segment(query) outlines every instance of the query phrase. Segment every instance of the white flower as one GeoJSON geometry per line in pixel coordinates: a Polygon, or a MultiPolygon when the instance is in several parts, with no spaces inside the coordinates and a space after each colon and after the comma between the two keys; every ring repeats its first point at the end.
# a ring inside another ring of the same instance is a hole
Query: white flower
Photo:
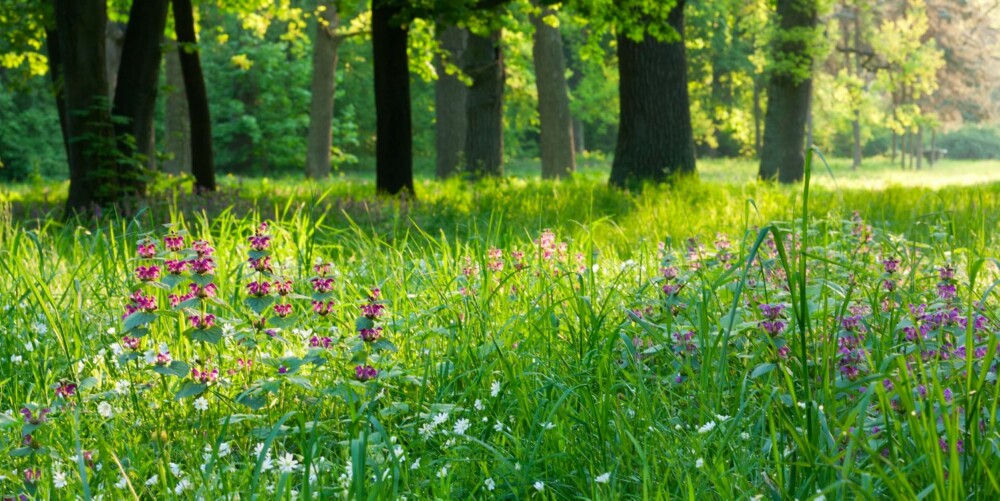
{"type": "Polygon", "coordinates": [[[717,414],[716,417],[720,422],[723,422],[729,419],[731,417],[727,415],[721,415],[717,414]]]}
{"type": "Polygon", "coordinates": [[[822,491],[821,491],[817,489],[816,493],[816,497],[813,498],[813,501],[826,501],[825,495],[823,495],[822,491]]]}
{"type": "Polygon", "coordinates": [[[544,490],[545,486],[544,482],[540,480],[535,482],[534,482],[533,486],[539,492],[544,490]]]}
{"type": "Polygon", "coordinates": [[[541,424],[542,428],[546,430],[551,430],[555,428],[555,425],[551,422],[546,422],[541,424]]]}
{"type": "Polygon", "coordinates": [[[442,479],[446,477],[448,473],[448,467],[449,466],[445,465],[437,472],[437,478],[442,479]]]}
{"type": "Polygon", "coordinates": [[[119,394],[126,394],[131,384],[128,380],[120,380],[115,383],[115,392],[119,394]]]}
{"type": "Polygon", "coordinates": [[[116,333],[117,332],[115,327],[109,327],[106,332],[109,335],[114,336],[116,333]]]}
{"type": "Polygon", "coordinates": [[[504,425],[501,421],[497,421],[493,428],[498,433],[503,431],[504,429],[504,425]]]}
{"type": "Polygon", "coordinates": [[[191,488],[192,485],[188,478],[182,478],[174,488],[174,493],[178,495],[191,488]]]}
{"type": "Polygon", "coordinates": [[[442,424],[447,421],[448,417],[449,417],[448,413],[437,413],[439,414],[435,415],[432,422],[434,426],[437,426],[442,424]]]}
{"type": "Polygon", "coordinates": [[[490,395],[495,398],[499,395],[501,388],[499,381],[494,380],[491,384],[490,395]]]}
{"type": "Polygon", "coordinates": [[[608,483],[610,479],[610,472],[607,472],[595,477],[594,481],[597,483],[608,483]]]}
{"type": "Polygon", "coordinates": [[[412,470],[416,470],[420,468],[420,459],[419,457],[411,464],[410,469],[412,470]]]}
{"type": "Polygon", "coordinates": [[[709,421],[698,429],[698,434],[703,434],[707,433],[711,431],[716,427],[716,423],[713,421],[709,421]]]}
{"type": "Polygon", "coordinates": [[[119,480],[113,485],[118,489],[124,489],[127,485],[127,480],[125,476],[120,476],[119,480]]]}
{"type": "Polygon", "coordinates": [[[750,438],[750,434],[746,432],[742,432],[740,435],[740,438],[744,440],[749,440],[750,438]]]}
{"type": "Polygon", "coordinates": [[[179,465],[175,463],[169,463],[169,468],[174,477],[180,477],[184,475],[184,472],[181,470],[179,465]]]}
{"type": "Polygon", "coordinates": [[[515,464],[515,471],[521,471],[522,468],[520,463],[518,462],[516,463],[515,464]]]}
{"type": "Polygon", "coordinates": [[[208,400],[204,397],[200,397],[195,400],[193,404],[195,409],[203,412],[207,410],[208,406],[208,400]]]}
{"type": "Polygon", "coordinates": [[[492,491],[495,490],[495,483],[493,479],[491,478],[487,478],[484,482],[484,484],[488,491],[492,491]]]}
{"type": "Polygon", "coordinates": [[[29,352],[33,352],[34,350],[33,342],[29,341],[25,343],[24,347],[25,351],[29,352]]]}
{"type": "Polygon", "coordinates": [[[701,468],[704,466],[704,461],[702,458],[698,458],[695,463],[695,467],[700,469],[701,468]]]}
{"type": "Polygon", "coordinates": [[[53,472],[53,484],[57,489],[61,489],[67,486],[67,480],[66,475],[62,470],[57,470],[53,472]]]}
{"type": "Polygon", "coordinates": [[[277,464],[281,473],[292,473],[298,468],[299,464],[295,457],[291,453],[287,453],[278,458],[277,464]]]}
{"type": "Polygon", "coordinates": [[[20,355],[12,355],[10,358],[11,363],[17,365],[21,364],[23,361],[23,357],[20,355]]]}
{"type": "Polygon", "coordinates": [[[420,427],[419,432],[421,436],[425,439],[429,438],[433,435],[435,430],[435,426],[431,423],[425,423],[420,427]]]}
{"type": "Polygon", "coordinates": [[[97,405],[97,410],[100,415],[105,418],[111,418],[113,415],[113,408],[107,401],[103,401],[97,405]]]}
{"type": "Polygon", "coordinates": [[[475,410],[479,411],[483,411],[484,410],[484,406],[481,400],[480,399],[476,399],[474,403],[474,406],[475,410]]]}
{"type": "Polygon", "coordinates": [[[158,476],[157,474],[153,474],[145,483],[145,485],[150,487],[155,485],[159,482],[158,476]]]}
{"type": "Polygon", "coordinates": [[[464,435],[469,428],[470,424],[469,419],[462,419],[458,420],[455,424],[453,429],[454,433],[460,435],[464,435]]]}

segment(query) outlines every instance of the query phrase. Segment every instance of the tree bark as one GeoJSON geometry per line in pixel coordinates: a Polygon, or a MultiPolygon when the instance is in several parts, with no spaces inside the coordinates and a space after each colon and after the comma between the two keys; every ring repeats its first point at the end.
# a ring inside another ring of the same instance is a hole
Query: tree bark
{"type": "Polygon", "coordinates": [[[398,5],[388,0],[373,0],[372,11],[372,38],[376,119],[376,189],[378,193],[393,195],[406,192],[410,195],[414,194],[412,163],[412,129],[409,75],[407,48],[408,32],[406,26],[401,26],[398,17],[401,11],[398,5]]]}
{"type": "Polygon", "coordinates": [[[569,177],[575,170],[575,152],[573,144],[573,128],[566,77],[566,66],[564,58],[562,38],[559,30],[545,22],[545,16],[555,15],[551,8],[542,8],[541,13],[532,17],[534,32],[533,58],[535,70],[540,122],[542,177],[548,179],[569,177]]]}
{"type": "Polygon", "coordinates": [[[466,102],[468,87],[455,75],[446,72],[446,62],[461,69],[461,66],[469,31],[455,26],[449,25],[437,28],[437,39],[448,60],[444,60],[440,54],[435,57],[435,66],[438,77],[435,83],[435,126],[436,176],[440,179],[448,178],[456,173],[461,166],[466,137],[466,102]]]}
{"type": "Polygon", "coordinates": [[[62,59],[60,47],[60,39],[58,29],[50,29],[46,31],[46,41],[48,56],[48,68],[52,85],[52,93],[56,103],[64,149],[68,154],[69,148],[69,141],[67,133],[67,126],[66,105],[63,87],[64,83],[62,80],[62,59]]]}
{"type": "Polygon", "coordinates": [[[114,100],[117,86],[119,69],[121,64],[126,32],[126,28],[124,24],[113,21],[109,21],[106,26],[105,35],[105,68],[108,84],[108,94],[110,102],[114,100]]]}
{"type": "Polygon", "coordinates": [[[324,178],[331,174],[332,125],[334,107],[335,81],[339,41],[336,32],[339,20],[335,2],[326,1],[319,4],[322,9],[317,18],[316,36],[313,48],[313,70],[311,86],[311,97],[307,151],[306,177],[317,179],[324,178]]]}
{"type": "Polygon", "coordinates": [[[180,47],[179,54],[186,95],[188,103],[191,138],[192,173],[194,177],[196,191],[214,191],[216,187],[210,112],[194,26],[193,8],[191,0],[172,0],[173,11],[177,40],[180,47]]]}
{"type": "Polygon", "coordinates": [[[168,92],[166,96],[165,117],[165,149],[169,158],[162,164],[165,172],[176,175],[191,172],[191,144],[189,114],[178,50],[175,46],[166,53],[165,75],[168,92]]]}
{"type": "Polygon", "coordinates": [[[465,55],[465,72],[472,78],[473,84],[468,90],[466,101],[467,126],[465,148],[466,169],[473,178],[485,176],[499,177],[503,175],[503,105],[505,72],[501,41],[501,30],[497,29],[486,36],[469,33],[465,55]]]}
{"type": "Polygon", "coordinates": [[[55,14],[62,62],[66,116],[67,156],[70,168],[70,185],[66,208],[68,215],[89,210],[95,205],[104,205],[118,201],[121,193],[111,155],[114,139],[107,99],[108,85],[105,69],[105,32],[107,20],[105,0],[55,0],[55,14]]]}
{"type": "Polygon", "coordinates": [[[793,183],[803,179],[804,159],[803,146],[810,106],[812,59],[809,49],[811,42],[803,34],[803,30],[810,30],[815,27],[817,20],[817,9],[814,0],[778,0],[777,7],[780,28],[775,36],[774,57],[779,63],[784,63],[785,67],[772,69],[768,89],[768,105],[765,117],[764,135],[758,177],[764,180],[778,179],[781,183],[793,183]]]}
{"type": "Polygon", "coordinates": [[[647,34],[641,42],[636,42],[620,32],[618,36],[620,122],[610,180],[611,186],[628,187],[647,181],[662,182],[673,174],[689,174],[695,171],[694,141],[690,115],[685,47],[683,39],[684,27],[684,0],[679,0],[668,16],[669,25],[681,36],[677,41],[661,42],[647,34]]]}
{"type": "Polygon", "coordinates": [[[129,15],[128,27],[124,35],[124,40],[117,80],[118,84],[114,96],[113,116],[125,118],[115,124],[115,129],[119,151],[119,170],[123,180],[128,183],[130,190],[140,193],[145,190],[145,178],[142,171],[142,163],[150,165],[155,156],[155,145],[153,135],[156,101],[159,84],[159,73],[162,57],[161,46],[168,13],[168,0],[133,1],[129,15]]]}

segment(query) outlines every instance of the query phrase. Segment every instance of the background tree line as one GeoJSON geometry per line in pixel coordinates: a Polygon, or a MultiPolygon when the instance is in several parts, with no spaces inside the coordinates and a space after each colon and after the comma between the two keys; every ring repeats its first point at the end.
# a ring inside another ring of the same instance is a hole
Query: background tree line
{"type": "Polygon", "coordinates": [[[183,0],[36,0],[27,2],[0,0],[0,177],[12,179],[71,176],[70,206],[80,208],[144,192],[149,171],[192,172],[197,187],[213,190],[215,171],[252,175],[302,174],[321,179],[335,170],[376,169],[380,192],[412,191],[413,170],[439,176],[500,176],[509,158],[539,158],[544,177],[570,176],[580,155],[612,158],[611,183],[622,187],[694,171],[696,157],[760,157],[760,177],[792,182],[801,176],[802,147],[809,142],[861,165],[866,157],[883,154],[907,168],[921,168],[925,149],[945,147],[951,155],[996,156],[1000,145],[992,125],[996,107],[998,9],[995,0],[839,0],[720,0],[709,2],[634,0],[571,0],[557,4],[539,0],[343,0],[339,1],[183,0]]]}

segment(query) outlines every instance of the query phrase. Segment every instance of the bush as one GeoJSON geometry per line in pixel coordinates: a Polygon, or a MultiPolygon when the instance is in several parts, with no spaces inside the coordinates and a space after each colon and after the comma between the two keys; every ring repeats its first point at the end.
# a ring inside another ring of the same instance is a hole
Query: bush
{"type": "Polygon", "coordinates": [[[996,128],[975,126],[969,125],[945,134],[938,138],[936,147],[948,150],[947,157],[957,159],[989,159],[1000,158],[1000,133],[996,128]]]}

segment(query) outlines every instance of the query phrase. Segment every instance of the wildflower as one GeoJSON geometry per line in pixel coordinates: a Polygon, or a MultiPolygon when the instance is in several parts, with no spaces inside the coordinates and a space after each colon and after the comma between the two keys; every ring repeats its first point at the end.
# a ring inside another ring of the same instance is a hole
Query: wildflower
{"type": "Polygon", "coordinates": [[[610,478],[610,472],[606,472],[594,478],[594,482],[604,484],[609,482],[610,478]]]}
{"type": "Polygon", "coordinates": [[[312,303],[314,313],[320,316],[325,316],[332,312],[335,304],[334,301],[330,301],[322,302],[324,301],[313,300],[312,303]]]}
{"type": "Polygon", "coordinates": [[[279,295],[284,296],[290,294],[293,290],[293,282],[289,279],[285,279],[284,281],[280,280],[277,280],[272,283],[272,285],[275,290],[279,295]]]}
{"type": "Polygon", "coordinates": [[[382,333],[382,327],[377,327],[373,328],[365,328],[360,330],[359,333],[360,338],[365,342],[373,342],[380,338],[382,333]]]}
{"type": "Polygon", "coordinates": [[[25,407],[20,410],[26,424],[34,425],[38,425],[46,422],[46,415],[52,411],[48,408],[43,408],[39,410],[37,414],[33,414],[31,410],[25,407]]]}
{"type": "Polygon", "coordinates": [[[950,266],[945,266],[940,268],[939,269],[939,275],[941,280],[945,281],[954,279],[955,274],[955,270],[950,266]]]}
{"type": "Polygon", "coordinates": [[[214,283],[209,283],[202,287],[195,283],[191,283],[189,286],[189,298],[196,297],[204,299],[214,297],[216,296],[218,288],[214,283]]]}
{"type": "Polygon", "coordinates": [[[195,409],[201,412],[207,411],[208,407],[208,400],[204,397],[200,397],[195,400],[193,404],[195,409]]]}
{"type": "Polygon", "coordinates": [[[333,278],[318,277],[310,280],[314,292],[321,293],[326,293],[332,291],[333,287],[333,278]]]}
{"type": "Polygon", "coordinates": [[[150,487],[151,487],[157,484],[159,479],[157,474],[155,474],[145,481],[145,486],[150,487]]]}
{"type": "Polygon", "coordinates": [[[160,272],[160,268],[155,265],[145,266],[139,265],[141,266],[137,266],[135,271],[138,279],[144,282],[153,281],[159,278],[160,272]]]}
{"type": "Polygon", "coordinates": [[[267,250],[270,245],[270,236],[261,234],[256,234],[249,237],[249,241],[251,249],[259,252],[267,250]]]}
{"type": "Polygon", "coordinates": [[[112,407],[107,401],[103,401],[98,404],[97,408],[98,414],[107,419],[112,417],[114,412],[112,407]]]}
{"type": "Polygon", "coordinates": [[[703,458],[698,458],[695,463],[695,467],[698,469],[700,469],[704,466],[704,462],[703,458]]]}
{"type": "Polygon", "coordinates": [[[76,383],[68,382],[59,382],[55,389],[55,394],[60,397],[64,398],[68,398],[72,396],[76,393],[77,387],[76,383]]]}
{"type": "Polygon", "coordinates": [[[186,478],[181,478],[177,485],[175,486],[174,491],[175,495],[179,495],[188,490],[192,488],[192,484],[189,479],[185,477],[186,478]]]}
{"type": "Polygon", "coordinates": [[[499,381],[494,380],[491,384],[490,393],[491,397],[496,397],[499,395],[501,388],[499,381]]]}
{"type": "Polygon", "coordinates": [[[464,418],[458,420],[455,424],[453,428],[454,433],[458,435],[464,435],[469,428],[470,424],[469,420],[464,418]]]}
{"type": "Polygon", "coordinates": [[[476,399],[474,403],[474,409],[478,411],[483,411],[485,407],[480,399],[476,399]]]}
{"type": "Polygon", "coordinates": [[[412,470],[416,470],[420,468],[420,458],[418,457],[410,466],[411,471],[412,470]]]}
{"type": "Polygon", "coordinates": [[[332,264],[328,263],[323,263],[321,262],[316,264],[313,268],[315,273],[321,277],[326,277],[330,272],[332,264]]]}
{"type": "Polygon", "coordinates": [[[265,257],[255,258],[252,257],[247,260],[251,268],[260,273],[266,273],[268,274],[273,273],[273,269],[270,256],[263,256],[265,257]]]}
{"type": "Polygon", "coordinates": [[[555,428],[555,425],[551,422],[546,422],[541,425],[544,430],[551,430],[555,428]]]}
{"type": "Polygon", "coordinates": [[[274,305],[274,310],[275,314],[282,318],[287,317],[292,311],[292,304],[288,303],[283,304],[278,304],[274,305]]]}
{"type": "Polygon", "coordinates": [[[182,250],[184,246],[184,239],[182,236],[175,234],[171,234],[164,237],[164,245],[167,250],[174,252],[178,252],[182,250]]]}
{"type": "Polygon", "coordinates": [[[270,294],[270,283],[265,281],[263,282],[253,281],[247,285],[247,290],[250,295],[258,297],[262,297],[270,294]]]}
{"type": "Polygon", "coordinates": [[[309,342],[309,346],[313,348],[320,348],[329,349],[333,342],[332,338],[326,337],[312,336],[309,342]]]}
{"type": "Polygon", "coordinates": [[[485,488],[489,491],[491,491],[495,490],[495,481],[491,478],[487,478],[484,482],[485,488]]]}
{"type": "Polygon", "coordinates": [[[366,304],[361,307],[362,313],[367,318],[374,320],[382,316],[384,312],[384,306],[379,303],[369,303],[371,304],[366,304]]]}
{"type": "Polygon", "coordinates": [[[190,267],[197,275],[204,275],[213,274],[215,267],[215,263],[213,259],[209,257],[198,257],[190,261],[190,267]]]}
{"type": "Polygon", "coordinates": [[[438,426],[446,422],[449,416],[449,414],[445,412],[443,413],[439,413],[434,416],[432,422],[434,426],[438,426]]]}
{"type": "Polygon", "coordinates": [[[446,477],[448,473],[448,467],[449,466],[445,465],[437,472],[437,478],[442,479],[446,477]]]}
{"type": "Polygon", "coordinates": [[[207,314],[202,316],[196,315],[189,316],[188,319],[192,327],[196,329],[206,329],[211,327],[215,325],[216,319],[215,315],[211,314],[207,314]]]}
{"type": "Polygon", "coordinates": [[[68,485],[67,478],[65,472],[56,469],[53,473],[53,484],[55,488],[60,489],[64,488],[68,485]]]}
{"type": "Polygon", "coordinates": [[[544,490],[545,486],[544,482],[540,480],[533,482],[533,487],[538,491],[540,492],[544,490]]]}
{"type": "Polygon", "coordinates": [[[39,468],[28,468],[23,471],[25,483],[30,484],[34,484],[38,482],[41,478],[42,473],[39,468]]]}
{"type": "Polygon", "coordinates": [[[168,347],[166,343],[160,343],[156,350],[147,350],[144,354],[144,358],[147,363],[152,365],[165,366],[169,365],[172,361],[168,347]]]}
{"type": "Polygon", "coordinates": [[[355,376],[358,381],[365,382],[376,378],[378,374],[378,371],[370,365],[359,365],[355,367],[355,376]]]}
{"type": "Polygon", "coordinates": [[[191,374],[192,379],[201,384],[209,384],[214,382],[217,380],[219,372],[218,368],[214,368],[210,371],[200,370],[196,367],[192,367],[191,374]]]}
{"type": "Polygon", "coordinates": [[[940,299],[945,300],[949,300],[955,298],[957,295],[957,290],[955,285],[950,283],[945,283],[943,282],[937,285],[937,292],[940,299]]]}
{"type": "Polygon", "coordinates": [[[900,262],[897,258],[893,257],[889,257],[882,261],[883,266],[886,273],[891,274],[895,273],[898,269],[899,262],[900,262]]]}
{"type": "Polygon", "coordinates": [[[207,241],[203,240],[199,240],[192,243],[192,249],[197,253],[199,257],[207,257],[212,255],[215,250],[207,241]]]}
{"type": "Polygon", "coordinates": [[[286,453],[281,456],[280,455],[277,461],[278,468],[281,473],[291,473],[295,471],[299,466],[299,464],[295,457],[290,453],[286,453]]]}
{"type": "Polygon", "coordinates": [[[148,259],[155,257],[156,253],[156,248],[154,243],[149,241],[137,243],[137,253],[141,258],[148,259]]]}

